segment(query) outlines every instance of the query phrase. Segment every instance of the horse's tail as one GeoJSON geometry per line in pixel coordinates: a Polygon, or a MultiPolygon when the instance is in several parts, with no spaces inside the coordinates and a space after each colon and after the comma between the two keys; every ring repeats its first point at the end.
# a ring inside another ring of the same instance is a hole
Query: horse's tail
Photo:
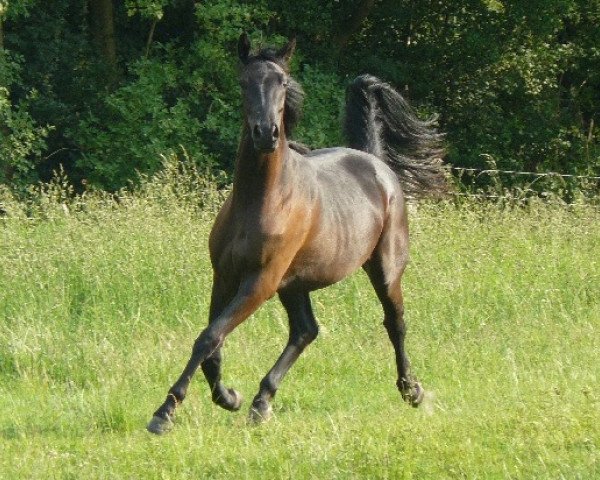
{"type": "Polygon", "coordinates": [[[344,132],[349,146],[372,154],[382,159],[397,173],[405,194],[412,196],[432,195],[437,196],[443,195],[448,189],[446,175],[441,163],[444,154],[443,141],[443,134],[438,133],[434,127],[435,117],[425,121],[419,120],[411,107],[401,95],[388,84],[371,75],[360,75],[347,88],[344,132]]]}

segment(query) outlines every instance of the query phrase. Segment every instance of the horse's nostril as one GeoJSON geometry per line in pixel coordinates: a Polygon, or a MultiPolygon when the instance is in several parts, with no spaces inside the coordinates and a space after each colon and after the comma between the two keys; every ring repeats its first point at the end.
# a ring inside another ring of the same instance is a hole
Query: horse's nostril
{"type": "Polygon", "coordinates": [[[277,139],[279,136],[279,131],[277,125],[273,125],[272,130],[272,135],[273,139],[277,139]]]}

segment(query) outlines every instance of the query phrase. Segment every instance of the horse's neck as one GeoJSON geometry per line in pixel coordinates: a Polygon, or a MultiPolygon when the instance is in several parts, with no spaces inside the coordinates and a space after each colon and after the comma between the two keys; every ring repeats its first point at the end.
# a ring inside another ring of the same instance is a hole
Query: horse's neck
{"type": "Polygon", "coordinates": [[[269,154],[260,154],[255,151],[248,129],[244,127],[235,165],[233,185],[233,196],[234,204],[241,208],[258,203],[261,203],[269,197],[278,194],[285,160],[289,155],[289,147],[285,138],[280,138],[279,144],[276,150],[269,154]]]}

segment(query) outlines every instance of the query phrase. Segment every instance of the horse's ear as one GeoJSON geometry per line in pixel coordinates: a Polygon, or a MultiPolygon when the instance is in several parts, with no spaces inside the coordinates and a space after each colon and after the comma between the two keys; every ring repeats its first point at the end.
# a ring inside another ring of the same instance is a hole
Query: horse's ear
{"type": "Polygon", "coordinates": [[[284,46],[277,52],[279,57],[283,59],[288,64],[294,52],[296,45],[296,39],[294,35],[288,42],[285,46],[284,46]]]}
{"type": "Polygon", "coordinates": [[[247,34],[244,31],[239,38],[238,43],[238,55],[243,64],[247,63],[249,57],[251,46],[250,41],[247,34]]]}

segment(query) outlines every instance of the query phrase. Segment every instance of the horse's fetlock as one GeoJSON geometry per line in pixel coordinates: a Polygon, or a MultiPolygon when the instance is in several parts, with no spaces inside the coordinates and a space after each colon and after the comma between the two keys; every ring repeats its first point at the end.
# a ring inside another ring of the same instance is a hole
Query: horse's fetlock
{"type": "Polygon", "coordinates": [[[270,399],[274,396],[277,390],[278,386],[274,380],[268,374],[260,383],[260,394],[266,394],[270,399]]]}
{"type": "Polygon", "coordinates": [[[170,388],[167,398],[171,398],[174,402],[176,406],[178,404],[181,403],[185,399],[186,393],[184,389],[180,387],[175,387],[171,389],[170,388]]]}

